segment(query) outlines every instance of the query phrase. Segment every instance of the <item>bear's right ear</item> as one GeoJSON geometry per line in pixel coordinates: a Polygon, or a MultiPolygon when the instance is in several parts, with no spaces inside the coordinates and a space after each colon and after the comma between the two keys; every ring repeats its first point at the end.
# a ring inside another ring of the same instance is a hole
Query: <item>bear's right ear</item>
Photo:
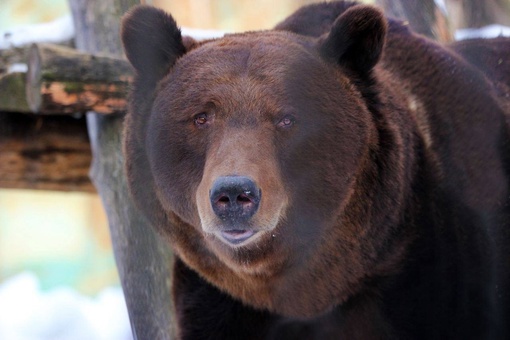
{"type": "Polygon", "coordinates": [[[174,19],[164,11],[151,6],[140,5],[135,7],[126,14],[122,21],[121,37],[126,55],[128,59],[135,69],[139,77],[153,81],[159,81],[168,71],[174,64],[179,57],[183,55],[186,51],[182,38],[181,33],[174,19]]]}
{"type": "Polygon", "coordinates": [[[373,6],[361,5],[357,5],[349,8],[337,18],[333,24],[329,33],[319,39],[318,44],[319,51],[323,58],[334,62],[349,68],[360,74],[368,74],[380,59],[384,46],[387,28],[387,23],[382,12],[373,6]]]}

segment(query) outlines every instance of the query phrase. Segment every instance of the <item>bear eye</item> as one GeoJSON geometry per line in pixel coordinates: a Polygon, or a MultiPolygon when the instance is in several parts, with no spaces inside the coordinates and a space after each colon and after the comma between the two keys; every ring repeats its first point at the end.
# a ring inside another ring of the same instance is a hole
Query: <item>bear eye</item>
{"type": "Polygon", "coordinates": [[[294,117],[290,115],[287,115],[281,119],[277,124],[277,127],[280,128],[288,128],[294,125],[295,121],[295,119],[294,117]]]}
{"type": "Polygon", "coordinates": [[[207,124],[208,122],[208,117],[207,113],[200,113],[194,116],[194,124],[197,126],[203,126],[207,124]]]}

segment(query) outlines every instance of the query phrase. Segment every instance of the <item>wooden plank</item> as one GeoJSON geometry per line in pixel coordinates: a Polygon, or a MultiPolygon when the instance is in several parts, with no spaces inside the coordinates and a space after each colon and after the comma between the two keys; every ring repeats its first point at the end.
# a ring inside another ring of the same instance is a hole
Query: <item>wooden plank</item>
{"type": "Polygon", "coordinates": [[[14,72],[12,73],[7,73],[3,75],[0,75],[0,112],[29,112],[30,110],[28,104],[26,100],[25,91],[25,82],[26,74],[23,72],[14,72]]]}
{"type": "Polygon", "coordinates": [[[81,53],[74,49],[62,46],[49,44],[33,44],[31,47],[0,51],[0,111],[58,115],[71,115],[93,111],[104,114],[123,113],[126,108],[126,99],[132,77],[132,68],[126,60],[102,55],[96,55],[81,53]],[[21,72],[16,70],[21,69],[25,69],[21,72]]]}
{"type": "Polygon", "coordinates": [[[81,53],[76,50],[62,46],[47,44],[33,44],[29,53],[26,87],[26,98],[32,112],[40,114],[66,114],[91,111],[104,114],[119,113],[124,112],[126,108],[126,98],[128,91],[129,83],[132,79],[132,69],[128,62],[119,58],[81,53]]]}
{"type": "Polygon", "coordinates": [[[12,48],[10,49],[0,49],[0,75],[8,73],[10,68],[13,64],[26,64],[28,57],[28,48],[12,48]]]}
{"type": "Polygon", "coordinates": [[[91,158],[89,140],[84,118],[78,119],[70,117],[38,117],[16,113],[4,113],[0,114],[0,188],[35,189],[65,191],[74,191],[95,192],[88,175],[91,158]]]}
{"type": "MultiPolygon", "coordinates": [[[[169,247],[142,216],[132,202],[128,192],[124,169],[121,140],[122,118],[118,115],[104,115],[89,113],[87,119],[93,155],[91,177],[102,199],[108,217],[116,261],[127,305],[133,333],[135,339],[173,339],[171,287],[172,255],[169,247]]],[[[122,55],[119,30],[121,15],[139,1],[133,0],[69,0],[76,28],[76,45],[79,50],[94,54],[101,53],[118,57],[122,55]]]]}

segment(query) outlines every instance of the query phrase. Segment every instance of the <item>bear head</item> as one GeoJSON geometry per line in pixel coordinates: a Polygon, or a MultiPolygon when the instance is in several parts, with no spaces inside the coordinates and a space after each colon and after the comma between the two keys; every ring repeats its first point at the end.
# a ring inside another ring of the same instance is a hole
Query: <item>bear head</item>
{"type": "MultiPolygon", "coordinates": [[[[384,208],[371,206],[375,187],[379,187],[377,151],[381,143],[376,114],[379,104],[373,70],[382,55],[386,31],[386,22],[381,12],[373,7],[360,5],[348,8],[335,22],[328,33],[316,39],[284,31],[266,31],[227,35],[220,39],[198,42],[182,37],[174,19],[159,9],[146,6],[135,7],[123,20],[122,37],[127,57],[135,69],[136,77],[124,134],[124,146],[129,187],[136,204],[159,232],[171,243],[176,253],[186,264],[219,289],[252,306],[291,316],[308,317],[328,311],[362,289],[369,278],[382,270],[393,254],[381,250],[388,246],[390,230],[378,227],[371,211],[384,208]]],[[[387,177],[396,197],[402,193],[400,182],[387,177]]],[[[381,219],[390,218],[391,211],[378,212],[381,219]]],[[[400,175],[399,165],[393,167],[394,178],[400,175]]]]}

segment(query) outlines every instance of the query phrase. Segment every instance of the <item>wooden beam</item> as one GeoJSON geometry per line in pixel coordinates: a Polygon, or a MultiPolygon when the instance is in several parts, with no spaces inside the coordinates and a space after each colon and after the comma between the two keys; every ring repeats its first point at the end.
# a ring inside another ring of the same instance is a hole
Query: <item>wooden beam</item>
{"type": "Polygon", "coordinates": [[[28,104],[26,100],[25,91],[25,80],[26,74],[23,72],[13,72],[0,75],[0,112],[29,112],[30,110],[28,104]]]}
{"type": "Polygon", "coordinates": [[[14,49],[0,50],[0,112],[29,112],[29,107],[25,95],[25,78],[27,55],[27,49],[13,48],[14,49]]]}
{"type": "Polygon", "coordinates": [[[35,189],[65,191],[73,191],[96,192],[88,177],[89,168],[91,160],[90,145],[84,118],[77,119],[70,117],[38,117],[16,113],[4,113],[0,114],[0,188],[35,189]]]}
{"type": "MultiPolygon", "coordinates": [[[[122,118],[118,115],[105,115],[89,113],[87,120],[93,155],[91,174],[92,180],[102,198],[108,217],[116,261],[127,305],[133,333],[135,339],[170,339],[174,338],[171,291],[172,255],[170,248],[154,230],[133,204],[128,192],[123,163],[121,136],[122,128],[122,118]]],[[[122,56],[119,30],[121,15],[139,1],[135,0],[69,0],[76,28],[76,45],[78,49],[93,54],[104,53],[118,58],[122,56]]]]}
{"type": "Polygon", "coordinates": [[[26,64],[28,56],[28,48],[12,48],[10,49],[0,49],[0,75],[4,74],[9,73],[9,69],[12,65],[17,64],[26,64]]]}
{"type": "Polygon", "coordinates": [[[76,50],[62,46],[47,44],[33,44],[30,50],[28,60],[28,68],[26,84],[26,98],[32,112],[40,114],[67,114],[81,112],[94,111],[98,113],[107,114],[124,112],[126,108],[126,98],[128,91],[129,83],[132,79],[132,69],[128,62],[119,58],[81,53],[76,50]]]}
{"type": "Polygon", "coordinates": [[[103,114],[123,113],[126,108],[126,99],[133,73],[131,67],[126,60],[102,55],[93,55],[62,46],[49,44],[34,44],[30,47],[21,49],[0,50],[0,112],[18,112],[57,115],[71,115],[93,111],[103,114]]]}

